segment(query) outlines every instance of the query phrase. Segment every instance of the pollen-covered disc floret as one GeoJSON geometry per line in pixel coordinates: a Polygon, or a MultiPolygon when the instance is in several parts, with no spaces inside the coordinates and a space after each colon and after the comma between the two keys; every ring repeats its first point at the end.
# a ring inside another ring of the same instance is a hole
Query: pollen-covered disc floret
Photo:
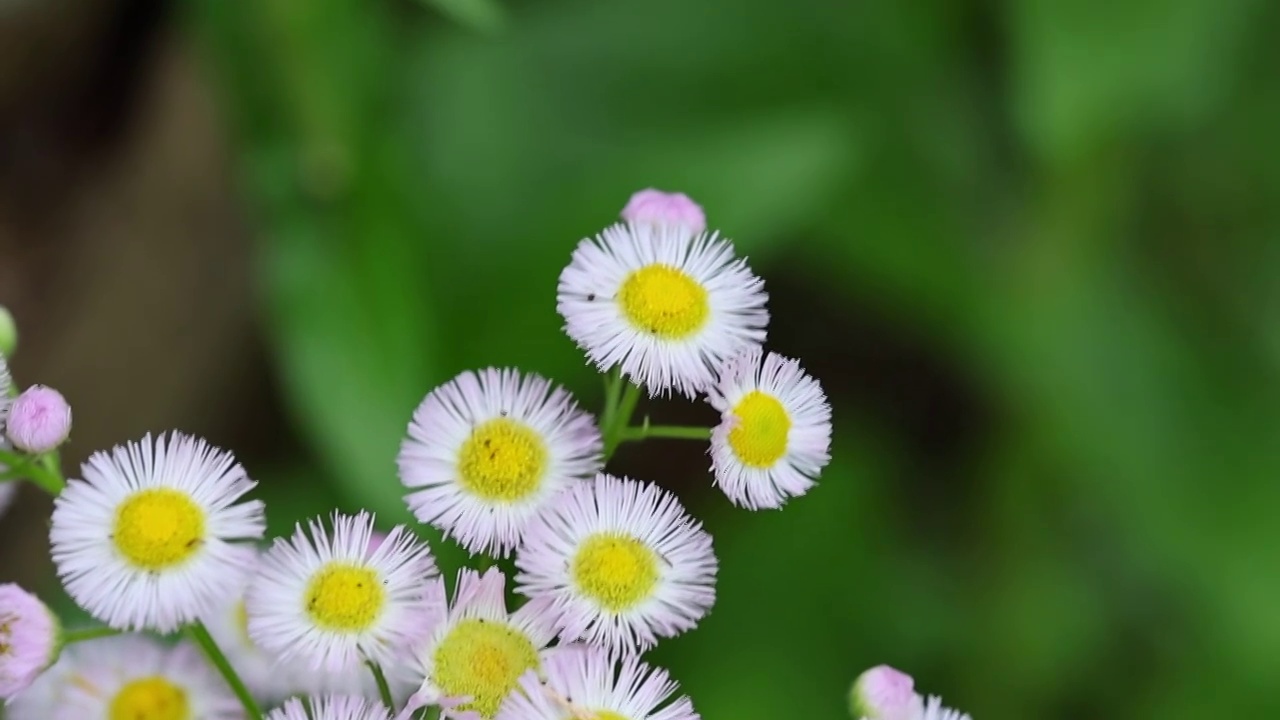
{"type": "Polygon", "coordinates": [[[192,644],[184,643],[171,647],[143,635],[124,635],[82,642],[67,647],[54,667],[39,677],[31,687],[16,698],[7,710],[14,719],[79,720],[98,718],[113,720],[238,720],[244,717],[242,707],[225,682],[192,644]]]}
{"type": "Polygon", "coordinates": [[[14,583],[0,584],[0,699],[8,700],[31,685],[38,675],[55,661],[58,650],[60,629],[57,618],[40,599],[14,583]]]}
{"type": "Polygon", "coordinates": [[[168,633],[212,610],[227,599],[252,566],[254,548],[233,541],[260,539],[264,531],[263,504],[259,501],[240,502],[242,496],[256,485],[229,453],[213,448],[203,441],[174,432],[152,440],[151,435],[108,452],[94,453],[82,467],[83,480],[71,480],[55,502],[50,532],[51,556],[70,596],[93,616],[116,629],[148,629],[168,633]]]}
{"type": "Polygon", "coordinates": [[[505,556],[516,546],[528,522],[563,488],[592,476],[601,466],[601,437],[592,417],[578,408],[570,394],[541,377],[512,370],[487,369],[477,373],[465,372],[430,393],[416,410],[397,459],[402,483],[413,491],[406,499],[416,517],[453,537],[469,552],[505,556]]]}
{"type": "Polygon", "coordinates": [[[581,640],[627,653],[648,649],[662,637],[673,637],[695,626],[714,604],[717,567],[710,536],[686,512],[674,496],[652,485],[601,474],[593,482],[581,484],[563,494],[531,527],[517,555],[517,590],[528,597],[551,599],[557,611],[559,636],[562,641],[581,640]]]}
{"type": "Polygon", "coordinates": [[[422,680],[421,689],[415,696],[415,704],[429,703],[443,705],[447,716],[464,720],[491,719],[503,701],[517,685],[521,675],[527,671],[540,669],[543,651],[554,637],[554,630],[546,601],[529,602],[512,614],[506,604],[504,575],[498,569],[490,569],[483,576],[466,568],[459,574],[452,602],[445,605],[443,581],[436,581],[434,611],[426,623],[431,629],[430,636],[417,653],[416,669],[422,680]]]}
{"type": "Polygon", "coordinates": [[[262,557],[259,571],[245,598],[249,637],[256,646],[286,662],[324,672],[360,672],[366,658],[382,665],[395,664],[421,635],[419,626],[430,578],[438,574],[427,547],[400,525],[393,529],[377,550],[369,550],[374,520],[369,513],[350,516],[334,513],[331,532],[318,520],[311,521],[309,535],[299,523],[292,539],[278,539],[262,557]]]}
{"type": "Polygon", "coordinates": [[[391,720],[391,716],[387,709],[380,704],[357,696],[331,695],[306,699],[292,698],[281,707],[269,713],[266,720],[391,720]]]}
{"type": "Polygon", "coordinates": [[[669,700],[678,687],[665,670],[651,667],[632,655],[619,660],[602,648],[590,647],[570,652],[548,653],[542,678],[535,672],[525,673],[520,682],[521,692],[511,694],[498,715],[498,720],[699,720],[690,700],[684,696],[669,700]]]}
{"type": "Polygon", "coordinates": [[[710,451],[715,482],[734,504],[752,509],[780,507],[790,497],[805,494],[815,483],[815,479],[830,459],[831,409],[819,383],[803,371],[798,362],[773,353],[765,356],[760,348],[751,348],[725,365],[716,384],[709,390],[707,400],[721,415],[721,422],[712,432],[710,451]]]}
{"type": "Polygon", "coordinates": [[[570,263],[559,276],[556,307],[565,320],[565,331],[603,372],[617,365],[630,380],[645,386],[651,395],[664,395],[674,391],[691,398],[713,382],[717,366],[743,350],[763,343],[768,319],[763,283],[734,252],[730,243],[714,234],[696,234],[680,225],[620,224],[607,228],[595,239],[584,239],[574,251],[570,263]]]}

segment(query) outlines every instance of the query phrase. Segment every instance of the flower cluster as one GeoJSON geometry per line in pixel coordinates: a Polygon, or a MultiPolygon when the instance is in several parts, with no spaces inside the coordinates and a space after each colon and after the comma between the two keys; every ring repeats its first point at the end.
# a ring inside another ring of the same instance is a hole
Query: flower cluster
{"type": "MultiPolygon", "coordinates": [[[[69,596],[101,625],[67,630],[38,598],[15,586],[0,586],[0,691],[14,720],[53,718],[403,720],[429,715],[468,720],[696,720],[698,714],[667,673],[640,658],[659,641],[692,630],[713,608],[718,567],[711,536],[671,493],[647,482],[605,472],[618,445],[659,437],[705,442],[712,481],[734,505],[754,510],[779,507],[810,490],[829,458],[831,417],[825,394],[796,361],[762,349],[769,317],[762,282],[687,196],[646,190],[630,199],[619,222],[579,244],[559,279],[556,303],[567,333],[604,376],[604,408],[593,416],[566,389],[533,373],[493,368],[462,373],[430,392],[412,414],[396,462],[409,510],[419,522],[454,540],[472,555],[474,566],[442,574],[428,544],[408,525],[380,532],[368,512],[313,518],[266,545],[265,507],[249,496],[257,485],[231,453],[178,431],[142,438],[90,456],[75,479],[63,479],[56,453],[69,434],[71,413],[60,393],[34,385],[11,402],[11,377],[0,358],[0,478],[30,480],[55,496],[49,536],[54,566],[69,596]],[[641,394],[704,399],[721,417],[716,427],[673,427],[632,420],[641,394]],[[512,576],[492,566],[510,561],[512,576]]],[[[904,720],[952,718],[936,714],[904,716],[904,720]]]]}

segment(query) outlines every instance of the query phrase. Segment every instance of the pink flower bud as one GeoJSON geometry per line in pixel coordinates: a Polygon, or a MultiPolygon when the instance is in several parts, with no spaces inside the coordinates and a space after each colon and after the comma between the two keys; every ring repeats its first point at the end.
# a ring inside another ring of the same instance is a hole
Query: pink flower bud
{"type": "Polygon", "coordinates": [[[60,650],[60,627],[56,617],[38,598],[14,583],[0,585],[0,697],[7,701],[30,686],[39,675],[56,660],[60,650]]]}
{"type": "Polygon", "coordinates": [[[29,453],[42,453],[55,449],[65,441],[70,431],[72,419],[70,406],[59,392],[46,386],[34,385],[22,393],[10,406],[7,424],[7,434],[16,447],[29,453]]]}
{"type": "Polygon", "coordinates": [[[684,227],[694,233],[700,233],[706,230],[706,219],[702,208],[687,196],[681,193],[668,193],[653,189],[646,189],[633,194],[620,216],[631,224],[652,224],[684,227]]]}
{"type": "Polygon", "coordinates": [[[851,712],[854,718],[865,718],[869,720],[917,720],[923,712],[922,698],[914,692],[914,682],[912,677],[886,665],[880,665],[864,672],[854,683],[850,697],[851,712]]]}

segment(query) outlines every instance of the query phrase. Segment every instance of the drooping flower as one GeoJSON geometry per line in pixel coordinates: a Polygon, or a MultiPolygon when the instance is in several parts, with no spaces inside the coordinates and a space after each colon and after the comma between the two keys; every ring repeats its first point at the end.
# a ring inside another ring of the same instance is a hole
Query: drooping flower
{"type": "Polygon", "coordinates": [[[621,213],[622,220],[632,224],[647,224],[678,227],[682,227],[690,233],[697,234],[706,231],[706,219],[703,209],[684,193],[669,193],[650,188],[634,193],[621,213]]]}
{"type": "Polygon", "coordinates": [[[678,687],[665,670],[651,667],[633,656],[617,660],[604,648],[592,647],[575,652],[549,654],[542,677],[531,671],[522,676],[520,683],[521,692],[511,693],[497,715],[498,720],[700,720],[690,701],[685,695],[669,701],[678,687]]]}
{"type": "Polygon", "coordinates": [[[544,601],[529,602],[514,613],[508,612],[505,593],[505,575],[494,567],[481,575],[470,569],[460,571],[452,602],[444,603],[445,589],[442,581],[436,581],[434,592],[439,602],[433,603],[434,611],[426,621],[432,632],[417,654],[416,672],[422,678],[421,689],[411,704],[440,704],[448,716],[462,720],[488,720],[494,716],[502,702],[517,686],[520,677],[525,671],[540,669],[544,649],[555,636],[548,604],[544,601]]]}
{"type": "Polygon", "coordinates": [[[727,363],[716,384],[709,391],[707,400],[721,415],[721,423],[713,430],[710,451],[715,482],[734,504],[752,509],[780,507],[790,497],[801,495],[810,489],[830,457],[831,409],[819,383],[803,371],[798,362],[773,353],[764,356],[760,348],[752,348],[727,363]]]}
{"type": "Polygon", "coordinates": [[[31,685],[41,673],[56,660],[59,650],[60,625],[56,617],[40,599],[13,583],[0,584],[0,699],[9,700],[31,685]]]}
{"type": "Polygon", "coordinates": [[[72,417],[71,408],[58,390],[41,385],[33,385],[24,391],[9,407],[6,433],[15,447],[30,453],[43,453],[55,449],[66,440],[71,430],[72,417]]]}
{"type": "Polygon", "coordinates": [[[14,720],[84,720],[88,718],[145,718],[149,720],[239,720],[244,717],[242,707],[225,682],[192,644],[184,643],[171,647],[144,635],[123,635],[81,642],[67,647],[56,664],[24,692],[19,694],[6,709],[14,720]]]}
{"type": "Polygon", "coordinates": [[[430,393],[415,411],[407,439],[403,441],[398,459],[401,482],[413,492],[406,497],[410,508],[420,521],[432,525],[456,539],[468,552],[505,556],[517,545],[526,526],[562,488],[591,477],[601,468],[601,436],[591,416],[579,409],[569,393],[537,375],[523,375],[515,370],[486,369],[478,373],[465,372],[430,393]]]}
{"type": "Polygon", "coordinates": [[[261,539],[264,529],[263,504],[259,501],[238,502],[255,484],[230,454],[212,447],[202,441],[176,432],[153,440],[150,435],[128,445],[92,455],[82,467],[83,480],[71,480],[55,502],[50,535],[52,558],[70,596],[96,618],[117,629],[152,629],[166,634],[210,612],[230,597],[253,565],[254,549],[233,541],[261,539]]]}
{"type": "Polygon", "coordinates": [[[674,496],[652,485],[600,474],[595,481],[579,485],[563,493],[555,504],[531,526],[517,555],[517,591],[531,598],[549,598],[557,609],[559,638],[567,642],[581,640],[627,653],[646,650],[663,637],[673,637],[695,626],[714,604],[717,566],[710,536],[686,512],[674,496]]]}
{"type": "Polygon", "coordinates": [[[557,309],[565,321],[565,331],[602,372],[617,366],[628,379],[647,388],[651,397],[675,392],[691,398],[714,382],[717,367],[740,352],[765,341],[768,316],[763,282],[734,253],[732,245],[717,235],[695,234],[680,225],[617,224],[604,230],[598,237],[581,241],[560,276],[557,291],[557,309]]]}
{"type": "Polygon", "coordinates": [[[300,523],[291,539],[278,539],[262,556],[257,577],[250,586],[245,600],[249,636],[255,645],[282,661],[318,671],[341,673],[367,672],[362,665],[367,659],[384,666],[396,664],[422,633],[418,626],[430,579],[438,573],[428,548],[400,525],[393,529],[377,550],[369,550],[373,531],[373,516],[363,512],[353,516],[334,513],[331,534],[318,519],[310,522],[310,537],[300,523]]]}

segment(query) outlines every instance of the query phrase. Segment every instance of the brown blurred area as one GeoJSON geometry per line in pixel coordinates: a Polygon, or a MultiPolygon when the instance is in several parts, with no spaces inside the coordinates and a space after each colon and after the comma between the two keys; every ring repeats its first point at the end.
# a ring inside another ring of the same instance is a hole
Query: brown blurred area
{"type": "MultiPolygon", "coordinates": [[[[70,478],[88,453],[143,435],[177,428],[247,452],[270,445],[272,418],[264,362],[255,325],[247,224],[236,206],[225,138],[211,94],[185,40],[170,29],[167,4],[150,0],[8,0],[0,15],[0,302],[11,309],[20,326],[20,347],[11,367],[19,384],[43,383],[60,389],[73,406],[75,428],[62,460],[70,478]]],[[[49,500],[26,487],[0,530],[0,578],[31,582],[49,569],[45,536],[49,500]]]]}

